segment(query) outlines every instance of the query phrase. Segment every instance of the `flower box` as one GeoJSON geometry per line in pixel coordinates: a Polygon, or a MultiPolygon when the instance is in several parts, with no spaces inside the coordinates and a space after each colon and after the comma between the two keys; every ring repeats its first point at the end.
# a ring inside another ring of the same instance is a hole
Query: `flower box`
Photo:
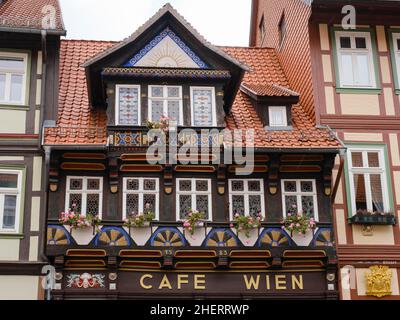
{"type": "Polygon", "coordinates": [[[393,215],[383,215],[379,214],[363,215],[357,214],[352,217],[348,219],[349,223],[352,224],[373,225],[395,225],[396,223],[396,217],[393,215]]]}

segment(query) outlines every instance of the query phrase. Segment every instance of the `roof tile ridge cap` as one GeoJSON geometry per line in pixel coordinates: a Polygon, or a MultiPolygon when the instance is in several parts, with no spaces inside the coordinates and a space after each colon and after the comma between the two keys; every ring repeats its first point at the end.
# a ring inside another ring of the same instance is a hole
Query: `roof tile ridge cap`
{"type": "Polygon", "coordinates": [[[300,96],[301,95],[297,92],[283,86],[279,85],[275,83],[271,83],[273,84],[271,86],[284,91],[292,95],[296,96],[300,96]]]}

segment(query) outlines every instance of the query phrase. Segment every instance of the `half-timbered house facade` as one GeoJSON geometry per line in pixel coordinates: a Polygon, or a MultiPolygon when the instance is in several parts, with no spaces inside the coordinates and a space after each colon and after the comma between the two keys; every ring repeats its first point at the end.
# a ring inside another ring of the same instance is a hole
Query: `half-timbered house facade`
{"type": "Polygon", "coordinates": [[[274,48],[217,47],[205,40],[177,11],[167,4],[131,36],[120,42],[61,40],[58,115],[56,123],[46,125],[43,146],[49,157],[45,170],[49,172],[48,187],[46,254],[56,269],[56,283],[52,292],[53,299],[86,298],[254,298],[337,299],[335,236],[333,231],[331,199],[339,183],[331,177],[335,156],[343,151],[343,146],[329,127],[315,126],[299,101],[302,97],[290,86],[274,48]],[[163,116],[168,116],[173,124],[169,132],[167,146],[179,149],[167,156],[159,151],[149,161],[148,150],[158,144],[149,133],[149,122],[161,121],[163,116]],[[292,234],[282,227],[281,219],[299,211],[315,219],[317,227],[304,235],[292,234]],[[102,221],[93,228],[76,228],[60,223],[60,213],[70,213],[70,207],[84,216],[97,215],[102,221]],[[259,215],[263,215],[260,227],[245,233],[236,231],[234,221],[235,215],[259,215]],[[154,213],[154,219],[140,228],[127,226],[125,219],[132,213],[144,212],[150,208],[154,213]],[[191,234],[182,222],[190,210],[202,211],[206,216],[191,234]],[[245,146],[249,154],[254,153],[247,163],[253,165],[251,170],[234,154],[229,162],[229,151],[241,144],[245,146]],[[253,129],[246,140],[240,130],[253,129]],[[181,149],[182,144],[191,146],[190,153],[181,149]],[[235,136],[227,138],[235,130],[235,136]]]}
{"type": "Polygon", "coordinates": [[[274,47],[292,88],[301,94],[300,100],[312,121],[318,125],[327,125],[337,132],[347,149],[347,155],[337,159],[333,175],[343,175],[335,200],[334,211],[339,267],[341,271],[340,291],[342,299],[399,299],[399,247],[399,215],[400,197],[399,120],[400,104],[399,95],[400,1],[294,1],[254,0],[251,24],[250,46],[274,47]],[[345,170],[341,171],[342,163],[345,170]]]}
{"type": "Polygon", "coordinates": [[[57,109],[58,98],[57,91],[60,36],[65,33],[57,0],[33,0],[28,2],[21,0],[1,0],[0,5],[0,289],[0,299],[44,299],[40,276],[42,268],[46,263],[44,234],[46,229],[45,221],[46,207],[45,157],[41,145],[43,136],[41,128],[45,120],[55,120],[56,115],[51,112],[57,109]]]}

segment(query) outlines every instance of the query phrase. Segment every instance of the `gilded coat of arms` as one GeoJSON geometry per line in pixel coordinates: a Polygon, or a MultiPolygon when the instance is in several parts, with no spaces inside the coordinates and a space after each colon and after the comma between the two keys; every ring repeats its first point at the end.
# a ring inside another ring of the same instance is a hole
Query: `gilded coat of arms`
{"type": "Polygon", "coordinates": [[[384,296],[391,295],[392,293],[391,287],[392,273],[388,266],[383,266],[370,266],[370,272],[366,273],[367,289],[366,294],[369,295],[379,297],[379,298],[384,296]]]}

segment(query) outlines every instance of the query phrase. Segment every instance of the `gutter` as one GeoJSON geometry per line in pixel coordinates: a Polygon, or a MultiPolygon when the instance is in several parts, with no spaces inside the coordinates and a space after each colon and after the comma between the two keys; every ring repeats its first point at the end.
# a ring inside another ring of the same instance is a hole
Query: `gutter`
{"type": "Polygon", "coordinates": [[[24,28],[6,27],[0,27],[0,32],[4,32],[21,33],[38,34],[42,34],[43,31],[50,35],[66,36],[66,31],[64,30],[51,30],[45,29],[47,30],[41,29],[24,28]]]}

